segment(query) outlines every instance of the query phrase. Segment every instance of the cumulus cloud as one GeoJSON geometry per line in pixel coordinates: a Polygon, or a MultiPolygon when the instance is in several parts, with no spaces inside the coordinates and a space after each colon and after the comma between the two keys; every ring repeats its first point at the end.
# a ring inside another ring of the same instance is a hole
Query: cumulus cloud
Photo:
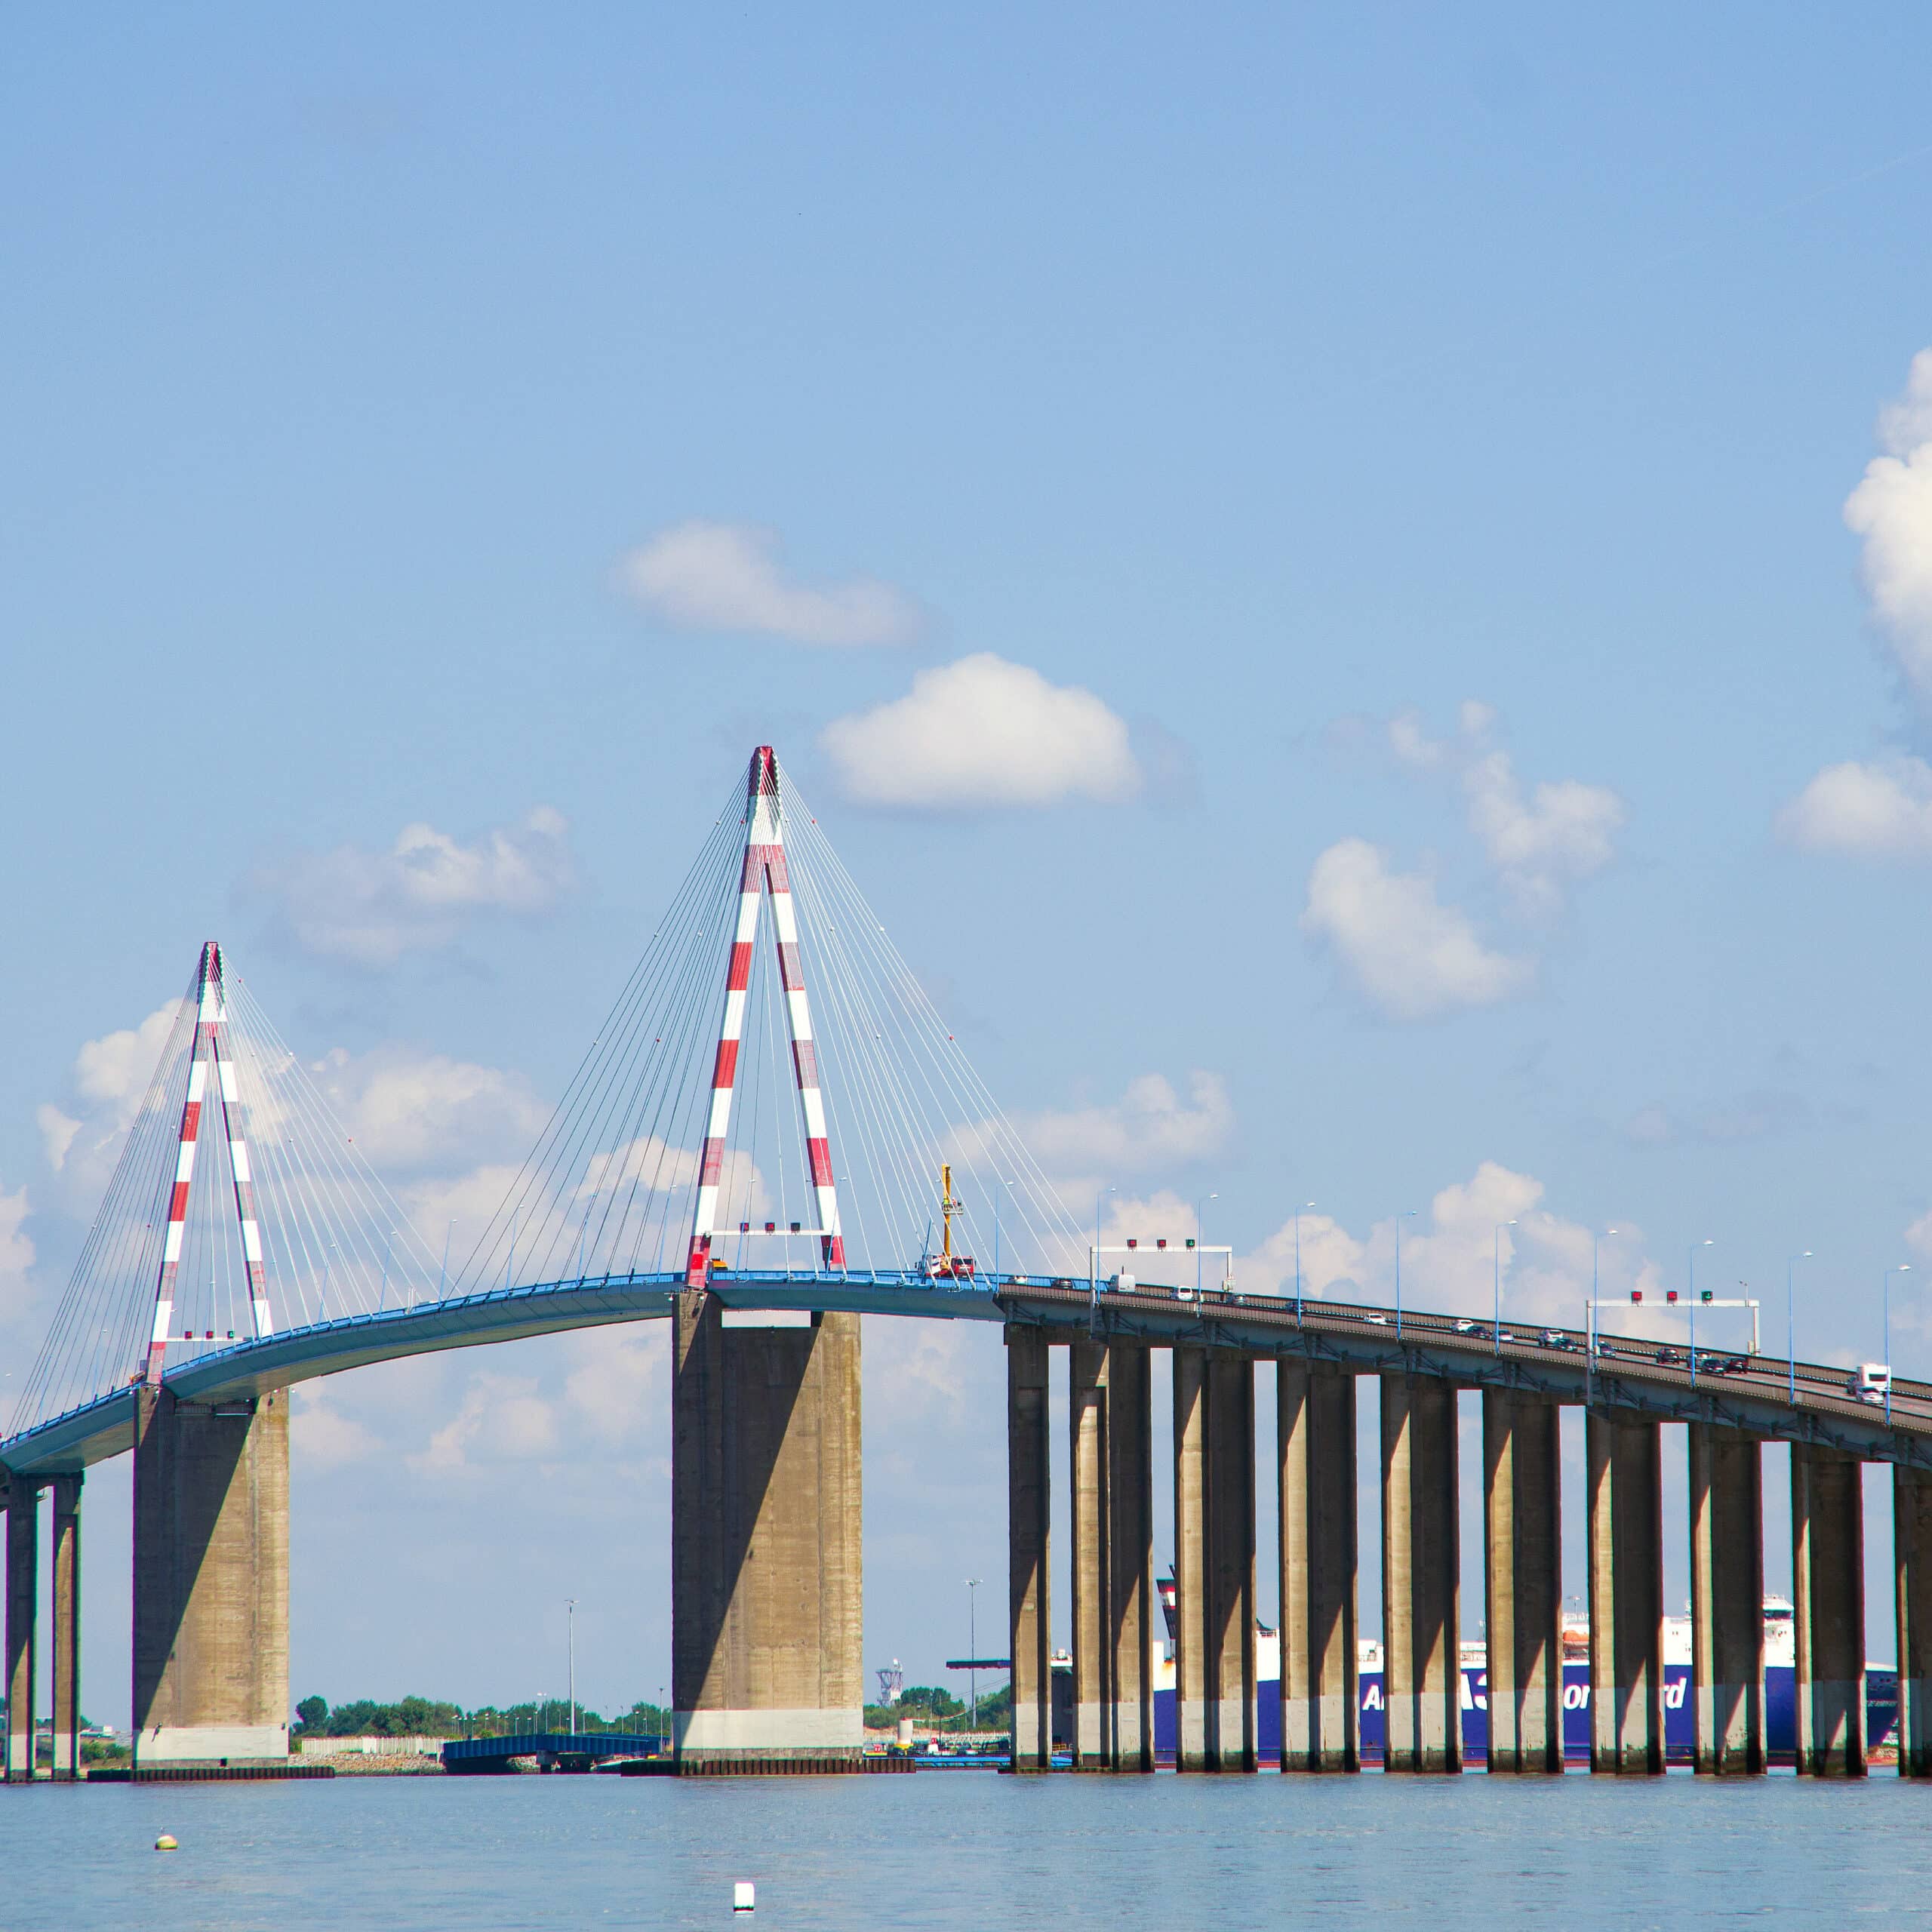
{"type": "Polygon", "coordinates": [[[1188,1076],[1189,1097],[1185,1100],[1168,1078],[1155,1072],[1132,1079],[1117,1102],[1062,1111],[1045,1111],[1022,1117],[1014,1123],[1021,1138],[1048,1174],[1063,1177],[1100,1172],[1128,1174],[1183,1165],[1208,1158],[1224,1146],[1232,1130],[1235,1115],[1224,1078],[1198,1069],[1188,1076]]]}
{"type": "MultiPolygon", "coordinates": [[[[1438,1189],[1423,1212],[1403,1223],[1401,1265],[1404,1303],[1416,1308],[1480,1318],[1491,1310],[1500,1262],[1505,1319],[1582,1327],[1592,1275],[1592,1230],[1548,1209],[1542,1181],[1487,1160],[1467,1179],[1438,1189]]],[[[1303,1291],[1312,1298],[1386,1305],[1392,1300],[1396,1223],[1386,1219],[1358,1237],[1325,1214],[1305,1211],[1300,1218],[1303,1291]]],[[[1595,1257],[1601,1294],[1612,1297],[1660,1286],[1660,1272],[1644,1254],[1641,1230],[1622,1222],[1597,1243],[1595,1257]]],[[[1237,1282],[1244,1292],[1294,1294],[1294,1223],[1291,1218],[1236,1265],[1237,1282]]],[[[1611,1327],[1626,1326],[1624,1318],[1610,1310],[1611,1327]]]]}
{"type": "Polygon", "coordinates": [[[908,695],[832,721],[818,740],[844,796],[857,804],[943,810],[1044,806],[1081,798],[1113,804],[1133,798],[1143,782],[1125,722],[1093,693],[1078,687],[1054,686],[1034,669],[982,652],[917,674],[908,695]]]}
{"type": "Polygon", "coordinates": [[[1604,869],[1615,857],[1614,838],[1628,816],[1623,800],[1611,788],[1573,780],[1539,782],[1526,794],[1509,752],[1492,743],[1497,716],[1491,706],[1471,699],[1458,706],[1457,730],[1446,738],[1431,738],[1420,712],[1410,707],[1398,712],[1386,724],[1386,743],[1398,764],[1409,770],[1454,778],[1463,795],[1469,825],[1494,875],[1522,912],[1548,918],[1561,912],[1569,888],[1604,869]]]}
{"type": "Polygon", "coordinates": [[[656,533],[621,560],[619,579],[629,595],[645,610],[668,624],[687,630],[761,633],[806,645],[844,646],[905,644],[923,629],[921,613],[912,599],[891,585],[865,576],[817,586],[801,582],[788,574],[780,560],[777,537],[771,531],[717,521],[689,520],[656,533]]]}
{"type": "Polygon", "coordinates": [[[1534,960],[1502,952],[1484,945],[1466,915],[1438,900],[1434,883],[1426,874],[1395,872],[1386,851],[1358,837],[1333,844],[1318,856],[1311,872],[1301,926],[1315,940],[1328,948],[1346,978],[1363,998],[1388,1017],[1411,1021],[1497,1003],[1526,992],[1535,981],[1534,960]]]}
{"type": "Polygon", "coordinates": [[[1922,860],[1932,857],[1932,767],[1918,757],[1894,752],[1870,761],[1850,761],[1826,767],[1813,777],[1800,795],[1782,809],[1775,823],[1779,837],[1800,850],[1870,859],[1922,860]]]}
{"type": "Polygon", "coordinates": [[[345,845],[325,853],[303,853],[256,872],[250,888],[270,902],[288,934],[307,951],[366,966],[389,966],[408,952],[441,947],[457,937],[467,918],[493,912],[532,917],[549,910],[574,881],[566,819],[551,807],[539,806],[515,825],[492,829],[466,844],[423,823],[406,826],[386,852],[345,845]]]}
{"type": "Polygon", "coordinates": [[[555,1454],[560,1440],[555,1407],[539,1394],[537,1379],[481,1370],[473,1374],[457,1414],[432,1435],[424,1450],[407,1458],[411,1467],[420,1474],[448,1478],[472,1472],[481,1466],[544,1459],[555,1454]]]}
{"type": "MultiPolygon", "coordinates": [[[[1880,411],[1877,435],[1885,453],[1873,460],[1843,506],[1844,522],[1863,540],[1860,570],[1872,614],[1907,690],[1921,706],[1932,709],[1932,349],[1923,349],[1913,358],[1905,391],[1880,411]]],[[[1932,769],[1917,757],[1892,749],[1869,761],[1849,761],[1823,768],[1777,815],[1774,828],[1783,842],[1803,851],[1866,859],[1918,861],[1932,857],[1932,769]]]]}
{"type": "Polygon", "coordinates": [[[9,1325],[30,1312],[35,1297],[32,1271],[37,1251],[24,1226],[31,1211],[26,1187],[10,1190],[0,1185],[0,1328],[9,1325]]]}
{"type": "Polygon", "coordinates": [[[1881,411],[1878,423],[1879,439],[1887,453],[1874,459],[1843,507],[1845,524],[1864,541],[1860,569],[1875,617],[1887,634],[1894,656],[1910,688],[1921,701],[1932,700],[1932,349],[1915,355],[1904,393],[1881,411]]]}
{"type": "Polygon", "coordinates": [[[390,1044],[358,1055],[337,1048],[311,1066],[317,1083],[363,1158],[380,1171],[390,1174],[431,1167],[444,1169],[487,1156],[519,1154],[533,1143],[549,1118],[549,1110],[521,1077],[503,1070],[390,1044]]]}

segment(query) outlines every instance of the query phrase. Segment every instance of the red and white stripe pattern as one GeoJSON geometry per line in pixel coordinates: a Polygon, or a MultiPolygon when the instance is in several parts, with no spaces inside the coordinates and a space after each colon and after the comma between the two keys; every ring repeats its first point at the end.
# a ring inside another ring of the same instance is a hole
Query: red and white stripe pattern
{"type": "Polygon", "coordinates": [[[225,1048],[226,1009],[220,978],[221,964],[219,946],[214,948],[214,1011],[208,1022],[211,1053],[217,1068],[224,1128],[227,1136],[236,1207],[249,1284],[255,1334],[259,1340],[272,1334],[273,1325],[268,1300],[261,1240],[245,1131],[246,1114],[238,1095],[235,1062],[225,1048]]]}
{"type": "Polygon", "coordinates": [[[222,1034],[226,1017],[221,983],[221,957],[218,944],[211,940],[204,946],[198,979],[196,1025],[189,1055],[187,1092],[179,1134],[177,1158],[145,1373],[148,1386],[159,1386],[174,1313],[175,1283],[179,1269],[209,1066],[215,1066],[235,1180],[236,1198],[258,1335],[271,1333],[260,1234],[232,1060],[223,1051],[222,1034]]]}
{"type": "Polygon", "coordinates": [[[777,769],[771,746],[755,749],[749,771],[746,850],[741,877],[739,913],[731,953],[686,1276],[688,1287],[701,1287],[707,1279],[751,966],[762,894],[769,891],[795,1074],[801,1106],[823,1266],[842,1269],[845,1260],[824,1106],[783,842],[777,769]]]}

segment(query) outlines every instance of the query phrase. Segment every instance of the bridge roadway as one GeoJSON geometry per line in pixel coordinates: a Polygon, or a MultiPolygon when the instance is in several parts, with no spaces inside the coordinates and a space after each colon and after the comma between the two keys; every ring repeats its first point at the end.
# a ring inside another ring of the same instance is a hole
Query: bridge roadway
{"type": "MultiPolygon", "coordinates": [[[[1584,1331],[1504,1321],[1500,1345],[1488,1320],[1288,1297],[1144,1283],[1124,1291],[1063,1278],[1006,1274],[966,1285],[931,1280],[916,1271],[718,1271],[709,1286],[724,1308],[749,1311],[814,1311],[995,1322],[1054,1331],[1056,1340],[1118,1339],[1235,1349],[1260,1358],[1312,1358],[1368,1374],[1404,1371],[1475,1387],[1505,1388],[1671,1420],[1729,1425],[1763,1437],[1817,1443],[1867,1460],[1932,1469],[1932,1383],[1895,1380],[1890,1412],[1851,1395],[1844,1367],[1757,1355],[1741,1371],[1712,1367],[1738,1359],[1736,1352],[1700,1347],[1694,1372],[1687,1345],[1599,1334],[1593,1355],[1584,1331]]],[[[603,1325],[669,1318],[683,1280],[681,1272],[658,1272],[535,1283],[317,1324],[208,1351],[167,1372],[165,1384],[180,1400],[219,1407],[379,1361],[603,1325]]],[[[135,1390],[131,1384],[0,1441],[0,1469],[35,1479],[80,1471],[132,1447],[135,1390]]]]}

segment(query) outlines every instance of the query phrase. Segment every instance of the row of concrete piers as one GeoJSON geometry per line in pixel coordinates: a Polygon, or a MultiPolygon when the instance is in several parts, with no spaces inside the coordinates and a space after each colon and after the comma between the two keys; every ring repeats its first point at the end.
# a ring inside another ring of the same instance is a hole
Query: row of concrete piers
{"type": "MultiPolygon", "coordinates": [[[[1131,1771],[1152,1769],[1152,1380],[1145,1343],[1081,1339],[1065,1345],[1069,1424],[1073,1761],[1077,1769],[1131,1771]]],[[[1172,1349],[1177,1761],[1183,1771],[1246,1772],[1257,1768],[1255,1357],[1238,1350],[1178,1344],[1172,1349]]],[[[1355,1374],[1342,1364],[1287,1358],[1275,1361],[1283,1770],[1314,1772],[1358,1769],[1355,1374]]],[[[1458,1385],[1437,1377],[1391,1371],[1380,1377],[1386,1769],[1398,1773],[1462,1769],[1458,1385]]],[[[1559,1404],[1536,1391],[1496,1386],[1481,1391],[1490,1770],[1547,1774],[1564,1768],[1559,1404]]],[[[1655,1775],[1665,1769],[1663,1483],[1659,1420],[1635,1412],[1586,1410],[1586,1526],[1592,1770],[1655,1775]]],[[[1760,1774],[1766,1768],[1761,1438],[1741,1430],[1697,1420],[1688,1424],[1695,1768],[1718,1776],[1760,1774]]],[[[1837,1447],[1800,1441],[1791,1447],[1798,1770],[1818,1777],[1860,1777],[1867,1769],[1861,1462],[1837,1447]]],[[[1050,1335],[1044,1328],[1011,1327],[1008,1340],[1010,1554],[1015,1769],[1043,1771],[1051,1762],[1050,1335]]],[[[1932,1472],[1894,1465],[1901,1774],[1932,1777],[1932,1472]]]]}

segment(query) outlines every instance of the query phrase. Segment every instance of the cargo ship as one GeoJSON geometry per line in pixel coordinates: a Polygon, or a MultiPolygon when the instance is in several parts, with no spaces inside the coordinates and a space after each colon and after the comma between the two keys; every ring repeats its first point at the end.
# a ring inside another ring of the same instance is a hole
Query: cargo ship
{"type": "MultiPolygon", "coordinates": [[[[1795,1739],[1795,1632],[1793,1607],[1787,1598],[1769,1595],[1763,1605],[1767,1750],[1773,1763],[1792,1761],[1795,1739]]],[[[1689,1763],[1693,1754],[1694,1712],[1690,1696],[1692,1670],[1692,1619],[1682,1616],[1666,1617],[1663,1630],[1666,1746],[1669,1761],[1689,1763]]],[[[1590,1681],[1588,1618],[1571,1612],[1562,1621],[1564,1738],[1566,1760],[1587,1763],[1590,1749],[1590,1681]]],[[[1461,1644],[1460,1700],[1464,1761],[1480,1761],[1487,1757],[1488,1730],[1486,1651],[1481,1639],[1461,1644]]],[[[1261,1759],[1278,1761],[1281,1746],[1279,1634],[1257,1622],[1257,1752],[1261,1759]]],[[[1383,1646],[1378,1640],[1358,1642],[1360,1749],[1364,1762],[1380,1762],[1385,1743],[1383,1646]]],[[[1174,1583],[1170,1577],[1158,1585],[1168,1635],[1155,1660],[1155,1726],[1157,1758],[1171,1763],[1177,1745],[1174,1643],[1174,1583]]],[[[1867,1664],[1867,1748],[1875,1752],[1896,1742],[1897,1700],[1896,1672],[1890,1665],[1867,1664]]],[[[1061,1696],[1070,1699],[1070,1671],[1061,1696]]]]}

